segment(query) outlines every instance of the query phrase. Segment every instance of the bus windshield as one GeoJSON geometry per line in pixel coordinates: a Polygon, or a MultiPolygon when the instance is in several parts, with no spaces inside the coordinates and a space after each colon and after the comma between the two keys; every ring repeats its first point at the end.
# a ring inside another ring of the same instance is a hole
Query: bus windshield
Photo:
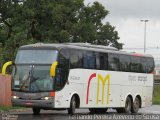
{"type": "Polygon", "coordinates": [[[15,63],[20,64],[26,64],[24,63],[29,64],[27,63],[31,64],[30,63],[34,64],[32,63],[37,64],[50,64],[54,62],[55,60],[56,62],[57,56],[58,51],[56,50],[21,50],[19,51],[18,52],[16,58],[15,63]]]}
{"type": "Polygon", "coordinates": [[[46,91],[50,91],[54,89],[53,87],[54,81],[55,78],[50,77],[50,68],[52,63],[57,60],[58,52],[59,51],[53,50],[20,50],[17,54],[15,62],[15,66],[12,74],[13,78],[12,85],[12,89],[15,90],[22,91],[35,92],[46,91]]]}

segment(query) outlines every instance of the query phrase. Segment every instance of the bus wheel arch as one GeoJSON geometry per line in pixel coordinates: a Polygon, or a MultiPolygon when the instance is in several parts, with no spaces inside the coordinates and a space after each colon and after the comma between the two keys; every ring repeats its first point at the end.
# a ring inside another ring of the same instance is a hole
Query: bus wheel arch
{"type": "Polygon", "coordinates": [[[119,113],[125,113],[130,114],[131,112],[133,101],[132,95],[130,94],[126,96],[125,101],[124,107],[118,108],[115,110],[119,113]]]}
{"type": "Polygon", "coordinates": [[[139,108],[141,108],[141,105],[142,103],[140,95],[137,95],[134,100],[132,106],[132,110],[131,108],[132,113],[138,113],[139,108]]]}
{"type": "Polygon", "coordinates": [[[78,94],[75,94],[71,97],[75,96],[76,102],[76,108],[79,108],[80,106],[80,98],[78,94]]]}
{"type": "Polygon", "coordinates": [[[70,107],[68,109],[68,114],[74,115],[73,114],[75,113],[75,109],[80,107],[80,100],[79,95],[75,93],[76,94],[73,94],[70,100],[70,107]]]}

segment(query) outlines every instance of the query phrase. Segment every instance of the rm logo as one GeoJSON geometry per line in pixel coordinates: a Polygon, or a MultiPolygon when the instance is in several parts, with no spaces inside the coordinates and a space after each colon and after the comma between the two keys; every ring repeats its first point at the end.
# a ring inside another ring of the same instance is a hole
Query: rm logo
{"type": "Polygon", "coordinates": [[[96,75],[98,74],[94,73],[89,77],[87,89],[86,100],[86,104],[88,104],[89,94],[91,80],[93,80],[93,78],[97,78],[98,82],[97,80],[97,87],[96,102],[98,105],[99,101],[100,100],[98,100],[100,96],[102,99],[102,104],[104,104],[104,95],[105,85],[108,85],[107,86],[107,92],[106,99],[106,103],[109,104],[109,100],[110,88],[110,75],[109,74],[104,77],[103,78],[101,74],[96,75]],[[102,88],[101,86],[102,92],[102,96],[98,95],[100,94],[100,86],[102,83],[102,88]],[[109,82],[106,84],[106,80],[107,81],[109,82]]]}

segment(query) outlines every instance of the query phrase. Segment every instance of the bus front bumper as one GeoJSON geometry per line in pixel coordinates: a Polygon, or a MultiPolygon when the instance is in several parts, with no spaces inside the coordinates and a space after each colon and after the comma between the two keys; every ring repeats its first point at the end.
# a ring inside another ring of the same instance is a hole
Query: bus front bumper
{"type": "Polygon", "coordinates": [[[14,106],[18,106],[31,107],[35,107],[47,109],[53,109],[54,107],[54,99],[48,100],[32,100],[18,99],[13,99],[12,97],[12,105],[14,106]]]}

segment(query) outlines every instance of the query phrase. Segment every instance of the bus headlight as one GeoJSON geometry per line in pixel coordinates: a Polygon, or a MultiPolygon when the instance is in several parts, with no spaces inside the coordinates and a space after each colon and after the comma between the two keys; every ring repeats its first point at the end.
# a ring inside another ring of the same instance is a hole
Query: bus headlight
{"type": "Polygon", "coordinates": [[[19,99],[19,97],[17,96],[12,96],[13,99],[19,99]]]}
{"type": "Polygon", "coordinates": [[[49,100],[54,98],[51,97],[44,97],[40,99],[44,100],[49,100]]]}

